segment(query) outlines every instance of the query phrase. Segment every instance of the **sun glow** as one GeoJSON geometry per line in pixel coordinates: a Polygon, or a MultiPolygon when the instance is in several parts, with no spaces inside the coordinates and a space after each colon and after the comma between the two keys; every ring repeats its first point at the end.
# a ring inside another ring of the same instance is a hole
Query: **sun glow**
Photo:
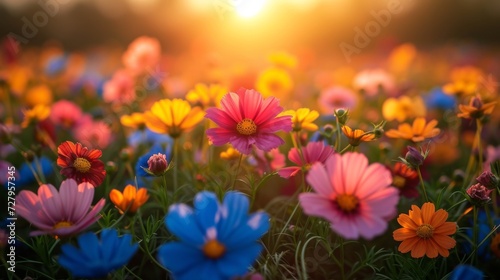
{"type": "Polygon", "coordinates": [[[246,18],[254,17],[255,16],[261,11],[265,4],[266,0],[233,0],[234,6],[238,15],[241,17],[246,18]]]}

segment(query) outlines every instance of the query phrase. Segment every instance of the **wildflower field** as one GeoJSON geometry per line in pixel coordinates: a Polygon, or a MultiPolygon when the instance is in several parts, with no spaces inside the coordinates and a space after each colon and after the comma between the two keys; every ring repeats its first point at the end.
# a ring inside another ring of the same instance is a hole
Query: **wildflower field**
{"type": "MultiPolygon", "coordinates": [[[[38,44],[23,41],[21,35],[9,32],[0,43],[0,176],[2,208],[0,212],[0,279],[329,279],[497,279],[500,258],[500,112],[499,108],[500,48],[477,44],[426,46],[400,40],[389,40],[366,49],[356,44],[359,29],[354,29],[354,45],[346,41],[330,48],[298,47],[292,43],[251,52],[252,45],[226,53],[203,40],[195,40],[190,49],[172,50],[171,44],[145,32],[121,44],[106,44],[66,49],[63,43],[51,39],[38,44]]],[[[241,0],[225,6],[223,22],[231,22],[237,10],[243,18],[253,16],[253,10],[241,0]]],[[[386,13],[398,13],[388,5],[386,13]]],[[[376,20],[382,10],[373,13],[376,20]]]]}

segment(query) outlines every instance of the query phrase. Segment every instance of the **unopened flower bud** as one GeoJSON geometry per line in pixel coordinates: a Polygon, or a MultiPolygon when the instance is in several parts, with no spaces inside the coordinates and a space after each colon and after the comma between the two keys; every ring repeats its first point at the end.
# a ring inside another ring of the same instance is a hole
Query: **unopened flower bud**
{"type": "Polygon", "coordinates": [[[117,171],[117,167],[115,163],[112,161],[107,161],[105,167],[106,171],[108,174],[113,173],[117,171]]]}
{"type": "Polygon", "coordinates": [[[453,176],[453,181],[457,184],[462,184],[465,178],[465,174],[463,170],[458,169],[454,171],[453,176]]]}
{"type": "Polygon", "coordinates": [[[349,115],[349,110],[341,108],[336,110],[335,111],[334,113],[338,121],[341,125],[345,125],[347,122],[349,115]]]}
{"type": "Polygon", "coordinates": [[[411,146],[408,146],[408,151],[405,156],[405,159],[408,164],[415,169],[421,165],[422,165],[425,159],[423,155],[415,148],[411,146]]]}
{"type": "Polygon", "coordinates": [[[148,160],[148,167],[147,171],[149,171],[148,173],[152,174],[153,175],[160,176],[164,174],[168,169],[168,163],[165,154],[157,153],[159,154],[153,154],[148,160]]]}
{"type": "Polygon", "coordinates": [[[489,189],[496,189],[499,183],[499,179],[496,175],[489,171],[484,171],[480,176],[476,178],[477,182],[489,189]]]}
{"type": "Polygon", "coordinates": [[[474,185],[473,185],[466,190],[466,192],[472,200],[475,203],[479,205],[489,202],[491,200],[490,195],[492,191],[492,190],[486,188],[486,187],[479,183],[478,183],[474,185]]]}
{"type": "Polygon", "coordinates": [[[35,157],[35,153],[33,151],[29,150],[27,151],[22,153],[23,157],[27,160],[26,161],[30,162],[30,163],[34,161],[35,157]]]}

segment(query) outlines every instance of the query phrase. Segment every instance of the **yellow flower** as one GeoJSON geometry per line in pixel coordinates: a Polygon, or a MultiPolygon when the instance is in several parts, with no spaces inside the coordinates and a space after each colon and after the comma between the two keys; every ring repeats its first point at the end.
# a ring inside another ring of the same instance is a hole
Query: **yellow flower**
{"type": "Polygon", "coordinates": [[[293,131],[299,131],[303,130],[314,131],[318,130],[318,126],[313,123],[319,116],[318,112],[314,110],[310,110],[309,108],[300,108],[297,110],[287,110],[279,115],[288,115],[292,116],[293,131]]]}
{"type": "Polygon", "coordinates": [[[383,102],[382,111],[384,117],[387,121],[391,121],[395,119],[400,122],[401,122],[409,118],[422,117],[426,115],[426,107],[423,100],[420,96],[414,97],[402,96],[398,98],[389,98],[383,102]]]}
{"type": "Polygon", "coordinates": [[[186,99],[192,104],[195,105],[199,105],[204,108],[213,107],[219,107],[220,102],[223,96],[229,92],[227,88],[221,85],[217,84],[213,84],[209,86],[199,83],[186,95],[186,99]]]}
{"type": "Polygon", "coordinates": [[[28,90],[24,96],[24,100],[27,106],[29,107],[33,107],[37,105],[50,105],[52,102],[52,93],[49,87],[45,85],[38,85],[28,90]]]}
{"type": "Polygon", "coordinates": [[[292,55],[286,52],[276,52],[269,55],[269,60],[274,66],[287,69],[292,69],[296,67],[297,65],[297,58],[292,55]]]}
{"type": "Polygon", "coordinates": [[[204,118],[204,111],[199,107],[194,107],[193,109],[187,101],[180,99],[164,99],[154,103],[150,111],[145,112],[144,116],[147,127],[153,131],[159,133],[165,133],[174,138],[180,137],[182,133],[192,128],[204,118]]]}
{"type": "Polygon", "coordinates": [[[397,130],[393,129],[386,132],[386,136],[393,138],[400,138],[410,140],[414,142],[420,142],[426,139],[431,138],[436,136],[440,133],[440,129],[435,127],[438,123],[435,119],[427,123],[424,117],[420,117],[415,119],[411,127],[409,123],[404,123],[399,125],[397,130]]]}
{"type": "Polygon", "coordinates": [[[136,112],[129,115],[125,115],[120,118],[121,124],[124,126],[129,127],[135,129],[141,129],[145,128],[145,121],[144,114],[136,112]]]}
{"type": "Polygon", "coordinates": [[[229,147],[227,150],[220,153],[220,157],[221,159],[230,160],[234,160],[239,159],[239,158],[241,154],[237,150],[232,147],[229,147]]]}
{"type": "Polygon", "coordinates": [[[348,139],[349,144],[354,147],[358,146],[362,142],[367,142],[372,141],[376,139],[376,135],[372,132],[366,132],[362,130],[358,129],[353,130],[353,129],[346,125],[345,125],[341,127],[344,134],[348,139]]]}
{"type": "Polygon", "coordinates": [[[485,74],[478,68],[470,66],[456,68],[452,71],[451,76],[451,82],[443,86],[443,91],[448,94],[453,95],[470,95],[476,93],[485,74]]]}
{"type": "Polygon", "coordinates": [[[484,115],[488,115],[492,113],[497,102],[498,101],[495,101],[484,104],[483,103],[480,97],[478,96],[479,97],[474,97],[470,99],[469,105],[465,105],[459,104],[459,107],[460,113],[457,114],[458,117],[465,118],[481,119],[484,115]]]}
{"type": "Polygon", "coordinates": [[[37,122],[42,121],[49,117],[50,113],[50,107],[47,106],[42,104],[38,104],[34,108],[24,111],[24,119],[21,125],[22,128],[26,128],[27,126],[33,122],[37,122]]]}
{"type": "Polygon", "coordinates": [[[127,185],[123,191],[123,193],[116,189],[112,189],[110,193],[110,199],[119,211],[123,213],[128,210],[129,213],[135,213],[138,209],[140,207],[149,199],[149,196],[146,188],[141,188],[138,190],[133,185],[127,185]]]}
{"type": "Polygon", "coordinates": [[[256,90],[259,92],[265,97],[273,96],[278,98],[282,98],[286,96],[290,93],[293,88],[293,82],[290,76],[287,71],[281,69],[275,68],[269,68],[261,73],[258,77],[256,83],[256,90]]]}

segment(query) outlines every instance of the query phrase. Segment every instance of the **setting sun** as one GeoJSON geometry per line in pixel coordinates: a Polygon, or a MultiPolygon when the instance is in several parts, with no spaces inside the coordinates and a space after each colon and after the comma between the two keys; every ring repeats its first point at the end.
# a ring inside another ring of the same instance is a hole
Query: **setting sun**
{"type": "Polygon", "coordinates": [[[234,6],[238,15],[244,18],[248,18],[256,16],[262,9],[264,7],[266,0],[234,0],[234,6]]]}

